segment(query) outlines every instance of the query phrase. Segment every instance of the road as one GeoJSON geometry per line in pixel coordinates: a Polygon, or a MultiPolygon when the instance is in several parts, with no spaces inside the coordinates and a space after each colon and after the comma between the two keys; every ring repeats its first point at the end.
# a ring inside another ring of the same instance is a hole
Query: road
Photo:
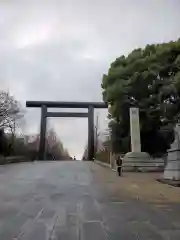
{"type": "Polygon", "coordinates": [[[133,240],[137,239],[148,240],[175,240],[180,239],[180,203],[172,203],[166,202],[163,209],[152,204],[144,200],[137,199],[122,187],[121,190],[121,179],[117,177],[115,173],[105,168],[89,162],[67,162],[41,162],[14,164],[4,166],[0,166],[0,240],[44,240],[48,239],[55,240],[59,239],[68,240],[108,240],[133,240]],[[113,186],[118,186],[118,190],[113,186]]]}

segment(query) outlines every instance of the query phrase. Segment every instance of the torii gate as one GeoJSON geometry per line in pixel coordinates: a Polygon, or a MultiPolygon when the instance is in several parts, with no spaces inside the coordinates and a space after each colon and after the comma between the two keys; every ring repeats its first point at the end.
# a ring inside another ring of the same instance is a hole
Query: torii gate
{"type": "Polygon", "coordinates": [[[26,103],[26,107],[41,108],[41,114],[40,133],[40,137],[39,148],[38,159],[40,160],[44,160],[45,158],[45,149],[46,129],[46,118],[49,117],[87,117],[88,119],[88,160],[93,160],[94,156],[94,108],[106,108],[109,106],[108,105],[102,102],[67,102],[47,101],[27,101],[26,103]],[[84,113],[80,112],[48,112],[48,108],[83,108],[88,109],[88,112],[84,113]]]}

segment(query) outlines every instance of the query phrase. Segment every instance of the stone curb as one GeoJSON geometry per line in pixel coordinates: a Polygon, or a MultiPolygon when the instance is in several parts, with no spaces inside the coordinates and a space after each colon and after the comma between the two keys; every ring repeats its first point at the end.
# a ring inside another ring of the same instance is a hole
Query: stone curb
{"type": "Polygon", "coordinates": [[[107,168],[111,169],[112,171],[116,171],[116,170],[111,168],[110,164],[104,163],[100,161],[96,160],[94,160],[95,163],[107,168]]]}

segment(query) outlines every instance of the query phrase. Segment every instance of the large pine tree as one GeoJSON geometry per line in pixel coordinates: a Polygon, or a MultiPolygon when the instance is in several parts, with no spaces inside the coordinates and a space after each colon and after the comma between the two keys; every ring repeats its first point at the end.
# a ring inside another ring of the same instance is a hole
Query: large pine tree
{"type": "Polygon", "coordinates": [[[116,59],[111,65],[107,74],[103,76],[102,84],[104,101],[110,104],[109,114],[111,121],[110,126],[112,133],[113,148],[115,152],[126,152],[130,150],[129,106],[138,106],[140,110],[140,122],[141,134],[142,150],[154,154],[165,153],[173,139],[173,124],[178,121],[180,105],[180,39],[178,41],[160,44],[147,45],[144,49],[139,48],[132,51],[127,57],[123,56],[116,59]]]}

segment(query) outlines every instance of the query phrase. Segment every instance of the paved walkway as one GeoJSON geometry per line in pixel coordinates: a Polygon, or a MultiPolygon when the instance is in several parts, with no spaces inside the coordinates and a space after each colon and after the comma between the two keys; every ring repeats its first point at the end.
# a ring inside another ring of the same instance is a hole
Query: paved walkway
{"type": "Polygon", "coordinates": [[[105,168],[92,163],[84,162],[37,162],[33,163],[14,164],[5,166],[0,166],[0,240],[44,240],[48,239],[55,240],[59,239],[68,240],[121,240],[133,240],[137,239],[148,240],[180,240],[180,192],[179,188],[175,188],[155,182],[147,175],[125,175],[121,178],[118,178],[115,173],[105,168]],[[174,198],[169,197],[172,193],[174,198]]]}

